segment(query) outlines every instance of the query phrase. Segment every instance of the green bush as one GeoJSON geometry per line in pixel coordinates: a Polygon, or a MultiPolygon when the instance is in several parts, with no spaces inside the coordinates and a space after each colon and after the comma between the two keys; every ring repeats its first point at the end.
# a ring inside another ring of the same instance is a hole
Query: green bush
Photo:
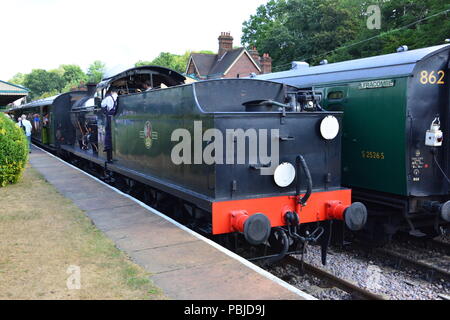
{"type": "Polygon", "coordinates": [[[0,112],[0,187],[3,187],[11,183],[16,183],[22,175],[27,161],[28,151],[28,145],[26,137],[23,130],[20,128],[10,119],[3,113],[0,112]]]}

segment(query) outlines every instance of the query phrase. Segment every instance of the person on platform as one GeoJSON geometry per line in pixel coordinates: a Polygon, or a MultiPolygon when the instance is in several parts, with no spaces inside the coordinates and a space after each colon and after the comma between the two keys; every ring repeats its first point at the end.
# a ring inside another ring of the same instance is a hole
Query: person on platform
{"type": "Polygon", "coordinates": [[[30,122],[30,121],[27,120],[27,116],[26,115],[22,115],[21,118],[21,127],[23,127],[25,131],[25,134],[27,138],[29,146],[29,151],[31,154],[31,140],[32,126],[30,122]]]}

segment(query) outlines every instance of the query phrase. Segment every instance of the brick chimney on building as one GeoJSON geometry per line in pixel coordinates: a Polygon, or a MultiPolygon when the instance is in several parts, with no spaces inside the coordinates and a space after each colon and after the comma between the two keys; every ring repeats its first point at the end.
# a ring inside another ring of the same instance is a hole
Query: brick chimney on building
{"type": "Polygon", "coordinates": [[[272,72],[272,59],[268,53],[264,53],[260,60],[261,67],[261,71],[263,74],[272,72]]]}
{"type": "Polygon", "coordinates": [[[218,53],[219,57],[222,57],[224,53],[233,49],[233,38],[230,34],[229,32],[222,32],[218,39],[219,41],[219,49],[218,53]]]}
{"type": "Polygon", "coordinates": [[[256,63],[260,63],[260,57],[258,52],[256,48],[257,47],[252,47],[252,49],[248,51],[250,55],[256,63]]]}

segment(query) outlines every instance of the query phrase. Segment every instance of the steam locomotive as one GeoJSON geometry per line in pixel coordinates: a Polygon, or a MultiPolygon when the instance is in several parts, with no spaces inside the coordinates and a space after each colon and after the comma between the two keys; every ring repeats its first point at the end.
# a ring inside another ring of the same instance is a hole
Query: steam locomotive
{"type": "Polygon", "coordinates": [[[198,231],[217,238],[230,247],[237,242],[245,242],[280,257],[309,241],[321,244],[323,263],[333,229],[337,235],[346,227],[356,231],[364,227],[368,212],[362,203],[351,203],[351,189],[341,187],[340,163],[342,112],[324,111],[320,105],[320,96],[310,89],[303,89],[270,81],[247,79],[222,79],[185,84],[185,77],[172,70],[155,66],[145,66],[130,69],[104,80],[95,86],[88,86],[88,90],[65,93],[54,97],[33,102],[10,111],[16,115],[27,114],[33,119],[46,119],[46,130],[40,122],[33,132],[33,141],[133,195],[198,231]],[[114,109],[108,111],[101,107],[101,102],[111,90],[119,93],[114,109]],[[141,84],[150,81],[152,90],[143,92],[141,84]],[[111,138],[111,146],[107,144],[108,134],[111,138]]]}

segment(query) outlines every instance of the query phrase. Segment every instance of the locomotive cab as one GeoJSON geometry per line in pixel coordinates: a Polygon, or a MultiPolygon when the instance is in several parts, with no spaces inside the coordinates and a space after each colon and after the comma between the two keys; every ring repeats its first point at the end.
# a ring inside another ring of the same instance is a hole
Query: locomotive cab
{"type": "Polygon", "coordinates": [[[144,66],[130,69],[112,77],[104,79],[97,86],[97,90],[96,97],[103,99],[105,96],[108,89],[112,87],[116,89],[119,95],[125,95],[145,92],[144,84],[149,84],[151,90],[162,89],[184,84],[186,78],[180,74],[172,70],[156,66],[144,66]]]}
{"type": "MultiPolygon", "coordinates": [[[[105,110],[101,110],[101,101],[105,98],[107,91],[111,88],[118,92],[118,100],[123,96],[138,94],[145,92],[144,85],[146,83],[150,84],[151,90],[163,89],[184,84],[185,77],[172,70],[156,66],[143,66],[130,69],[108,78],[104,79],[96,86],[88,85],[88,93],[86,97],[75,104],[71,110],[71,121],[76,133],[75,144],[77,148],[82,150],[93,158],[98,161],[103,158],[108,158],[108,154],[105,147],[105,138],[109,129],[107,123],[114,115],[105,114],[105,110]]],[[[71,146],[64,146],[69,150],[71,146]]]]}

